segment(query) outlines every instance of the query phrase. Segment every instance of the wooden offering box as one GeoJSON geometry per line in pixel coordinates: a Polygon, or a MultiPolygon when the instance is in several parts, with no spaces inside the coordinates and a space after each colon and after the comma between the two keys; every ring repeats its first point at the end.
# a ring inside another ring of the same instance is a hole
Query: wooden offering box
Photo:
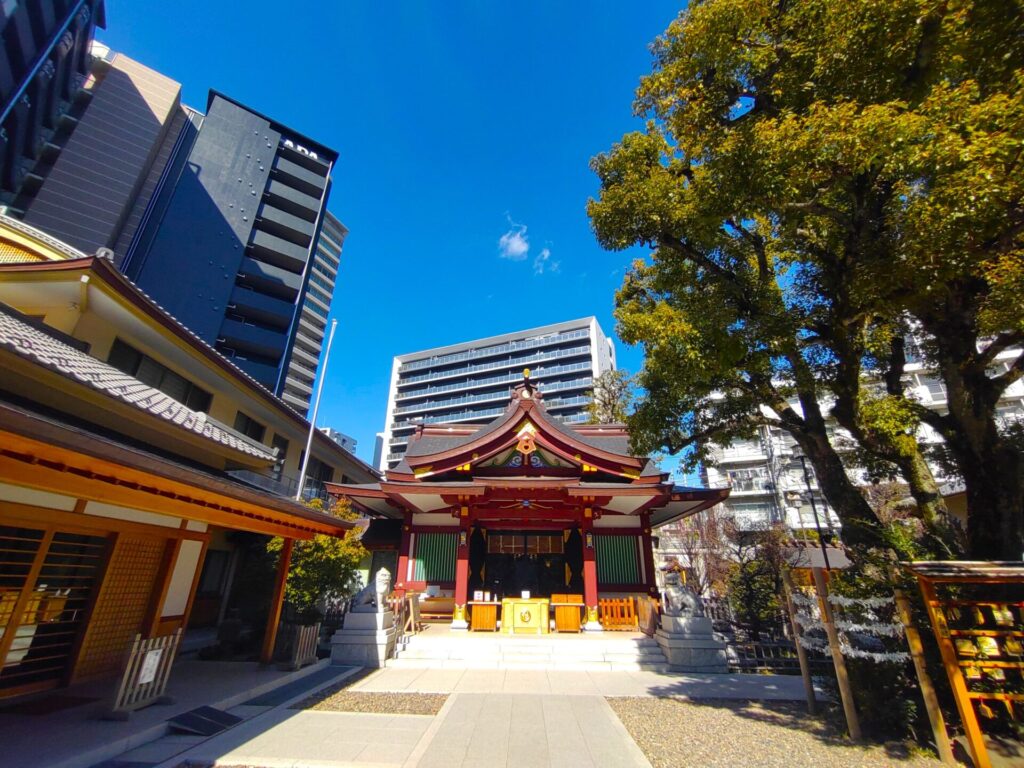
{"type": "Polygon", "coordinates": [[[504,598],[502,602],[502,632],[508,634],[549,634],[549,620],[550,600],[546,598],[504,598]]]}
{"type": "Polygon", "coordinates": [[[502,603],[495,601],[469,601],[470,627],[471,631],[497,631],[498,627],[497,621],[498,607],[502,603]]]}
{"type": "Polygon", "coordinates": [[[981,723],[997,725],[1000,720],[1017,720],[1024,716],[1024,566],[1019,562],[914,562],[908,566],[917,578],[964,727],[972,760],[977,768],[990,768],[991,764],[982,733],[981,723]]]}

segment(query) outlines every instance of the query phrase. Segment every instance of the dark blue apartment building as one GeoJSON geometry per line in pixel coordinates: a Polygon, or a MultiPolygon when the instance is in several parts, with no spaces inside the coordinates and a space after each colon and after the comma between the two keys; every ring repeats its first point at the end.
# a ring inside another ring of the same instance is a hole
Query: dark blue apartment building
{"type": "Polygon", "coordinates": [[[211,91],[205,114],[187,123],[164,172],[166,181],[150,200],[147,215],[126,255],[121,269],[139,286],[198,335],[279,396],[286,388],[292,349],[301,324],[327,320],[298,310],[304,305],[337,153],[218,92],[211,91]]]}

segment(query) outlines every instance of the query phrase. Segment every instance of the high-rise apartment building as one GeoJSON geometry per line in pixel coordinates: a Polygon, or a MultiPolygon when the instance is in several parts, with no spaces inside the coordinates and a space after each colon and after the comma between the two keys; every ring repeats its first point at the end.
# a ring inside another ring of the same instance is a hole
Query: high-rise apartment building
{"type": "Polygon", "coordinates": [[[580,319],[398,356],[394,358],[379,468],[383,470],[396,465],[404,453],[409,439],[419,425],[451,423],[486,423],[503,413],[511,399],[512,388],[523,379],[523,369],[531,369],[530,377],[544,395],[544,405],[547,412],[564,423],[581,423],[587,421],[594,378],[615,367],[615,348],[594,317],[580,319]]]}
{"type": "MultiPolygon", "coordinates": [[[[102,3],[78,3],[72,22],[82,28],[84,51],[74,62],[81,72],[75,98],[58,119],[58,130],[41,132],[42,149],[34,159],[19,162],[21,183],[0,196],[6,212],[86,253],[109,248],[120,269],[188,327],[301,414],[308,413],[346,228],[325,210],[336,152],[224,95],[211,91],[205,114],[180,103],[181,87],[176,81],[102,45],[91,41],[91,23],[102,3]]],[[[7,24],[14,32],[25,26],[14,22],[39,17],[39,9],[60,4],[15,4],[7,24]]]]}
{"type": "MultiPolygon", "coordinates": [[[[211,91],[205,116],[161,210],[142,224],[143,234],[124,259],[124,272],[179,320],[278,396],[284,393],[294,345],[305,308],[336,152],[224,95],[211,91]]],[[[297,392],[310,396],[293,385],[292,400],[297,392]]],[[[314,286],[319,297],[323,286],[314,286]]]]}
{"type": "Polygon", "coordinates": [[[91,67],[90,47],[96,26],[105,27],[103,0],[4,0],[0,5],[0,205],[13,206],[25,186],[39,182],[33,175],[37,165],[53,155],[74,128],[89,96],[82,91],[91,67]]]}
{"type": "Polygon", "coordinates": [[[325,335],[327,320],[337,278],[343,244],[348,230],[331,212],[325,212],[323,223],[317,239],[304,296],[298,316],[294,340],[287,366],[281,398],[304,415],[309,410],[315,376],[325,335]]]}

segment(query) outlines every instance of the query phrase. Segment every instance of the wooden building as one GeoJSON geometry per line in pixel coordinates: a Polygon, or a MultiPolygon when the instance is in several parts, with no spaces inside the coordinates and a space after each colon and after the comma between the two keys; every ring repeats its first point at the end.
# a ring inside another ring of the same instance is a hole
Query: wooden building
{"type": "MultiPolygon", "coordinates": [[[[382,481],[369,484],[326,484],[330,494],[346,498],[369,515],[402,521],[397,549],[395,588],[451,598],[453,629],[466,627],[467,607],[480,592],[492,602],[527,592],[538,598],[575,593],[583,596],[587,628],[599,629],[598,598],[656,593],[652,546],[652,530],[708,507],[727,497],[728,490],[675,487],[650,458],[630,455],[628,435],[622,425],[566,426],[548,415],[527,370],[506,412],[487,425],[438,425],[418,428],[403,459],[382,481]]],[[[374,547],[386,553],[386,545],[376,533],[374,547]]]]}
{"type": "MultiPolygon", "coordinates": [[[[117,675],[133,635],[160,636],[186,626],[202,601],[221,600],[229,587],[234,532],[284,537],[288,553],[291,541],[321,534],[342,535],[352,524],[294,502],[281,478],[297,470],[309,423],[193,335],[120,275],[106,258],[87,257],[22,224],[0,218],[0,698],[58,687],[87,679],[117,675]]],[[[378,477],[373,470],[317,432],[313,453],[319,477],[367,481],[378,477]]],[[[271,653],[287,562],[283,556],[262,648],[266,657],[271,653]]],[[[217,622],[220,606],[206,606],[207,620],[217,622]]]]}

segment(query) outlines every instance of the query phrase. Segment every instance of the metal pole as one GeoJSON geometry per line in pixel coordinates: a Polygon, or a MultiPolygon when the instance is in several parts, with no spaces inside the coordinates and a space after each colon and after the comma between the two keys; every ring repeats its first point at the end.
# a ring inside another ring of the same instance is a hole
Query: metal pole
{"type": "Polygon", "coordinates": [[[328,365],[331,348],[338,320],[333,319],[324,356],[324,362],[321,370],[311,418],[305,452],[300,472],[295,500],[301,501],[305,483],[306,473],[310,459],[311,450],[317,416],[328,365]]]}
{"type": "Polygon", "coordinates": [[[813,515],[826,570],[831,570],[826,545],[823,538],[818,514],[814,498],[814,493],[810,482],[810,478],[806,464],[806,456],[801,454],[799,457],[802,466],[806,484],[809,495],[813,515]]]}

